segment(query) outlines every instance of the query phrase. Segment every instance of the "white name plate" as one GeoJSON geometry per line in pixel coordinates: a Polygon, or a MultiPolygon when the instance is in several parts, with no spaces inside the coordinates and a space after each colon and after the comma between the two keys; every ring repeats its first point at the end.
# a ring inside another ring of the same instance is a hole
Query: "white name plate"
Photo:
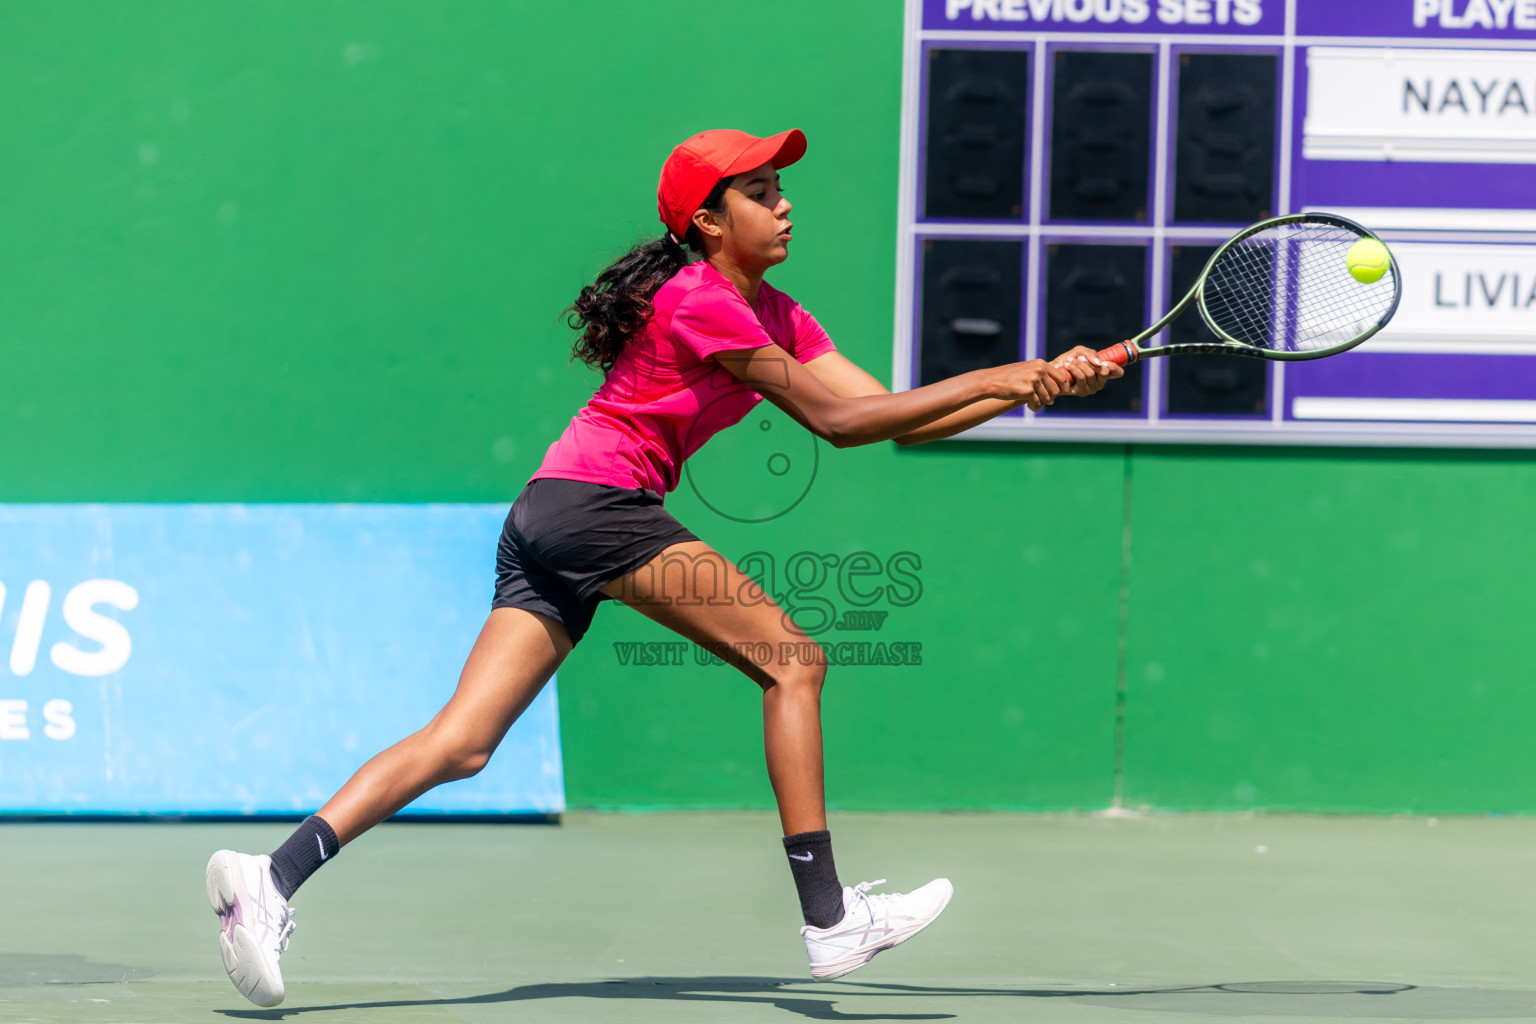
{"type": "Polygon", "coordinates": [[[1308,98],[1304,129],[1304,157],[1313,160],[1396,161],[1485,163],[1536,163],[1536,52],[1323,47],[1308,50],[1308,98]]]}

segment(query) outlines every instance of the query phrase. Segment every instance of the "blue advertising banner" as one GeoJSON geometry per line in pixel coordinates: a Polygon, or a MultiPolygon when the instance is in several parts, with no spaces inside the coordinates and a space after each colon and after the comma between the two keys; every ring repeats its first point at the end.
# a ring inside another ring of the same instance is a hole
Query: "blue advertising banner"
{"type": "MultiPolygon", "coordinates": [[[[448,697],[489,608],[495,547],[506,506],[140,505],[0,505],[0,814],[167,814],[290,815],[314,811],[370,756],[427,723],[448,697]]],[[[510,732],[481,775],[432,790],[405,811],[416,814],[546,815],[564,811],[564,796],[555,689],[552,681],[510,732]]]]}

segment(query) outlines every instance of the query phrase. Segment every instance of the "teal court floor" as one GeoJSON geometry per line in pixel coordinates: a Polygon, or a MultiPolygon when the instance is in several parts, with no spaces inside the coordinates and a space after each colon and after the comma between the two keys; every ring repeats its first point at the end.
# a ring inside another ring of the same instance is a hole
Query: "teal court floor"
{"type": "Polygon", "coordinates": [[[570,814],[560,826],[387,824],[346,849],[295,897],[298,926],[283,965],[289,991],[284,1005],[266,1012],[242,1000],[223,975],[201,875],[209,852],[223,846],[264,853],[288,832],[283,824],[0,824],[0,1022],[399,1022],[760,1022],[929,1020],[1172,1024],[1179,1021],[1536,1021],[1536,820],[1156,815],[1132,820],[1074,816],[838,814],[832,823],[843,880],[885,878],[901,889],[947,874],[957,891],[949,910],[923,934],[832,985],[809,981],[792,883],[772,815],[753,813],[621,815],[570,814]]]}

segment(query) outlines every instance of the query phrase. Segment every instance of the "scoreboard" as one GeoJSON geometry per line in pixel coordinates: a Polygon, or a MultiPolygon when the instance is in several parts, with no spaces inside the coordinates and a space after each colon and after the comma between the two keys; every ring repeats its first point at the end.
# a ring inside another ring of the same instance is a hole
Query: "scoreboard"
{"type": "MultiPolygon", "coordinates": [[[[901,389],[1020,359],[1048,358],[1077,344],[1103,348],[1152,324],[1190,287],[1216,246],[1246,224],[1285,213],[1324,209],[1356,220],[1384,238],[1398,261],[1405,293],[1393,323],[1356,350],[1323,360],[1286,364],[1216,355],[1146,359],[1098,395],[1002,416],[964,434],[968,438],[1138,442],[1536,447],[1536,0],[907,0],[894,380],[901,389]]],[[[1170,327],[1173,341],[1200,341],[1209,333],[1193,311],[1170,327]]]]}

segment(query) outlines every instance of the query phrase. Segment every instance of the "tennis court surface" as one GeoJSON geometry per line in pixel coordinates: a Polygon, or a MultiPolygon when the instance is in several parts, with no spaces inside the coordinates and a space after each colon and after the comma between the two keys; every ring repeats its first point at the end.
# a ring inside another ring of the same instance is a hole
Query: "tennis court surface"
{"type": "Polygon", "coordinates": [[[280,1020],[325,1024],[349,1022],[949,1020],[1082,1022],[1456,1020],[1536,1020],[1536,820],[1167,815],[1120,821],[1082,816],[837,814],[832,822],[844,882],[884,876],[901,889],[947,874],[957,887],[951,908],[923,935],[834,984],[811,983],[799,938],[797,905],[772,815],[754,813],[615,815],[570,813],[562,826],[385,825],[353,845],[296,894],[298,928],[283,964],[289,993],[282,1007],[262,1011],[243,1000],[223,976],[201,878],[208,853],[223,845],[263,853],[288,834],[287,824],[3,825],[0,836],[0,1021],[145,1022],[280,1020]]]}

